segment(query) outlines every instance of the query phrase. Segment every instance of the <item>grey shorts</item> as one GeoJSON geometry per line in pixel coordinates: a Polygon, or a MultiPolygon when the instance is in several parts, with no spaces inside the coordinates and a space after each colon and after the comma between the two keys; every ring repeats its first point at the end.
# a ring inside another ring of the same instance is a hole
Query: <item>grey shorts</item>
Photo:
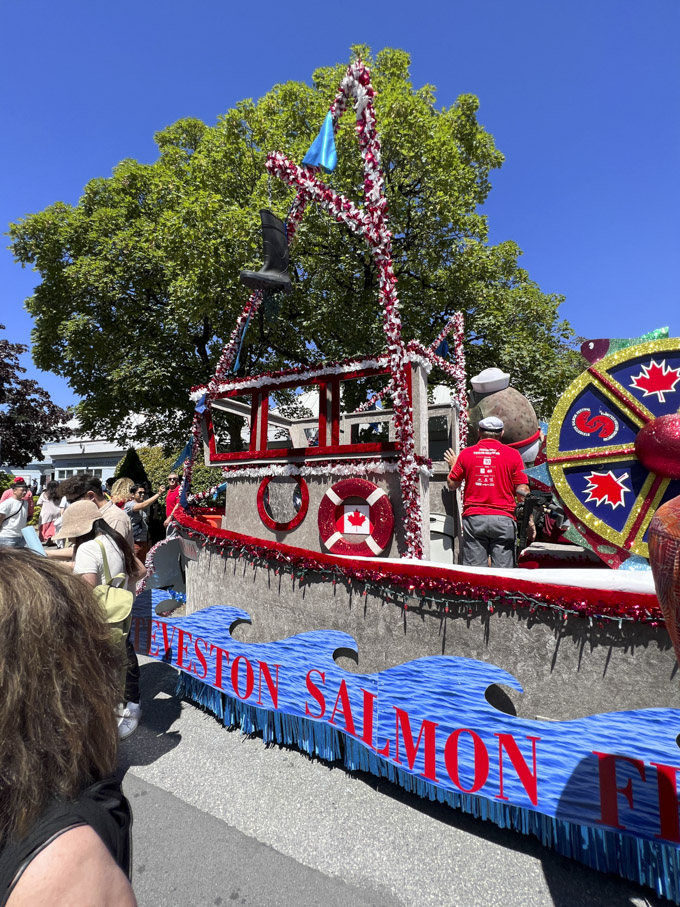
{"type": "Polygon", "coordinates": [[[515,567],[515,522],[510,516],[499,515],[476,515],[463,517],[463,564],[469,566],[488,566],[488,559],[491,558],[491,567],[510,568],[515,567]]]}

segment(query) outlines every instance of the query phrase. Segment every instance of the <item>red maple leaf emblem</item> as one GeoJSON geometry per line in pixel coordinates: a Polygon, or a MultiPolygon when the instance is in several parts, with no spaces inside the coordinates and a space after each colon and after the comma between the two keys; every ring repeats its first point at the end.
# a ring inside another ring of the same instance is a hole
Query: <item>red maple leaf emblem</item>
{"type": "Polygon", "coordinates": [[[667,366],[665,359],[658,363],[652,359],[648,365],[642,365],[640,374],[632,377],[631,387],[642,390],[645,397],[657,394],[659,402],[664,403],[666,393],[674,392],[675,386],[680,380],[680,368],[676,369],[667,366]]]}
{"type": "Polygon", "coordinates": [[[362,525],[366,519],[364,515],[357,511],[354,511],[346,515],[346,518],[352,526],[358,527],[362,525]]]}
{"type": "Polygon", "coordinates": [[[625,485],[625,480],[629,478],[628,472],[616,477],[611,470],[606,473],[593,472],[585,477],[589,484],[585,489],[589,494],[585,502],[595,501],[596,505],[603,503],[609,504],[614,509],[625,504],[624,495],[632,490],[625,485]]]}

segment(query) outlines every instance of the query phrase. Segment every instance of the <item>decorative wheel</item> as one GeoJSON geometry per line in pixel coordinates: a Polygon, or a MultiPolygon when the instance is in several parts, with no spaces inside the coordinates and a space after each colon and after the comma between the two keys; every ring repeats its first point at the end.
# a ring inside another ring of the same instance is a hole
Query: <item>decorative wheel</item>
{"type": "Polygon", "coordinates": [[[594,546],[597,552],[608,564],[617,565],[631,554],[649,558],[647,538],[649,524],[657,508],[680,493],[680,340],[675,338],[642,343],[618,351],[593,364],[568,387],[554,412],[547,438],[547,463],[557,492],[576,525],[606,543],[594,546]]]}
{"type": "Polygon", "coordinates": [[[325,547],[334,554],[338,554],[371,557],[380,555],[388,545],[393,530],[394,518],[392,507],[385,491],[367,480],[359,478],[341,480],[328,489],[321,501],[318,513],[318,522],[320,537],[325,547]]]}

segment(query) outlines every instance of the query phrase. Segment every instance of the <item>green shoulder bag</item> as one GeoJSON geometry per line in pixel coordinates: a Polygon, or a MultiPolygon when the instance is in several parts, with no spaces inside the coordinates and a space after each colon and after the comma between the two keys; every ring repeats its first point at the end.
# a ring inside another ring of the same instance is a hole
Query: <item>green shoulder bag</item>
{"type": "Polygon", "coordinates": [[[93,591],[96,599],[104,610],[115,644],[120,648],[122,659],[122,686],[124,687],[127,668],[126,640],[130,629],[132,617],[132,609],[134,598],[133,593],[124,588],[119,588],[111,585],[112,581],[121,577],[125,582],[125,574],[118,574],[112,578],[110,572],[105,546],[101,540],[97,539],[102,552],[105,583],[96,586],[93,591]]]}

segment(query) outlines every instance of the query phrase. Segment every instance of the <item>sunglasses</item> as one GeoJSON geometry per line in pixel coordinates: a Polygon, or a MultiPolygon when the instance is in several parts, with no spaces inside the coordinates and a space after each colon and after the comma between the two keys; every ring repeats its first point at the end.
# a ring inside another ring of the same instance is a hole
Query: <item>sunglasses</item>
{"type": "Polygon", "coordinates": [[[169,482],[178,482],[179,480],[179,479],[174,477],[170,477],[166,480],[169,482]]]}

